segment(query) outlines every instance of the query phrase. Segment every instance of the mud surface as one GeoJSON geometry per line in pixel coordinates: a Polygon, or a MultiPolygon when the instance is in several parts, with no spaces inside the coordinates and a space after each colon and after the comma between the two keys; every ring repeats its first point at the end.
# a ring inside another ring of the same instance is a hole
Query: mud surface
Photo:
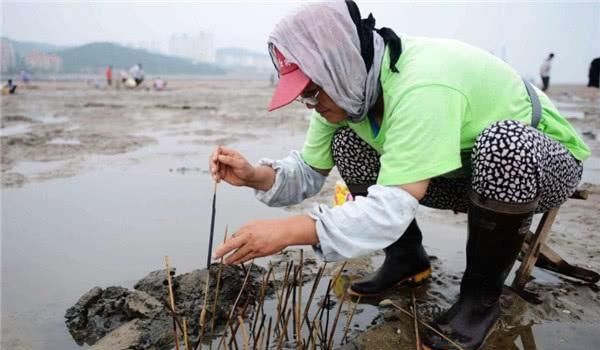
{"type": "MultiPolygon", "coordinates": [[[[202,81],[173,81],[165,92],[100,90],[90,89],[80,82],[37,83],[35,88],[2,99],[2,116],[0,129],[2,177],[2,349],[79,349],[65,325],[64,312],[93,287],[92,296],[120,294],[124,300],[142,297],[144,306],[149,299],[133,288],[140,276],[161,268],[162,256],[170,255],[181,274],[191,274],[205,263],[212,189],[205,161],[214,145],[226,144],[243,151],[252,162],[263,156],[278,158],[301,146],[307,125],[307,112],[299,105],[272,113],[263,112],[273,89],[266,82],[202,81]]],[[[486,349],[593,349],[600,341],[600,299],[597,286],[589,286],[537,268],[528,287],[539,294],[544,303],[532,306],[509,291],[504,294],[501,328],[495,333],[486,349]]],[[[584,181],[590,183],[588,201],[571,200],[562,207],[550,237],[550,245],[570,262],[600,271],[600,157],[600,91],[572,86],[555,86],[549,94],[593,149],[593,156],[585,162],[584,181]]],[[[426,319],[455,302],[464,265],[466,216],[421,207],[418,217],[428,254],[435,256],[432,282],[414,290],[422,317],[426,319]]],[[[401,288],[371,300],[360,300],[350,332],[353,341],[346,347],[375,349],[414,348],[412,322],[393,309],[378,307],[380,301],[387,298],[407,307],[411,292],[401,288]]],[[[251,191],[219,185],[217,204],[217,241],[221,240],[227,223],[232,230],[250,219],[276,217],[303,211],[316,202],[331,202],[336,174],[331,175],[321,194],[299,206],[282,210],[267,208],[256,202],[251,191]]],[[[341,280],[347,282],[376,268],[384,258],[377,254],[349,262],[341,280]]],[[[119,320],[120,342],[146,326],[147,317],[119,320]]],[[[106,348],[118,349],[121,343],[105,341],[106,348]]],[[[271,259],[259,259],[256,264],[266,267],[271,259]]],[[[283,261],[293,258],[293,253],[275,258],[283,261]]],[[[319,289],[321,299],[327,284],[319,289]]]]}

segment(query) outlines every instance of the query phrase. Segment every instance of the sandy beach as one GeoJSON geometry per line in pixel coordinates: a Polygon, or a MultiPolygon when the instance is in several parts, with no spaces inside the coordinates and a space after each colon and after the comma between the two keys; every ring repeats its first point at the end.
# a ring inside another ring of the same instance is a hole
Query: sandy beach
{"type": "MultiPolygon", "coordinates": [[[[205,266],[213,186],[208,173],[208,157],[215,145],[227,145],[243,152],[252,163],[263,157],[278,159],[302,146],[309,113],[301,104],[268,114],[265,109],[274,88],[266,81],[225,81],[173,80],[166,91],[94,89],[81,82],[39,82],[1,100],[2,229],[2,292],[2,349],[80,349],[66,329],[63,316],[67,308],[92,287],[114,285],[129,287],[148,272],[162,268],[163,257],[169,254],[180,272],[205,266]]],[[[528,288],[539,293],[544,303],[535,306],[508,292],[502,298],[504,310],[500,327],[485,349],[594,349],[600,342],[600,295],[598,285],[589,285],[536,268],[528,288]]],[[[591,193],[587,201],[571,200],[562,206],[548,243],[569,262],[600,272],[600,90],[572,85],[557,85],[550,88],[549,96],[583,136],[593,155],[584,164],[583,186],[591,193]]],[[[435,256],[432,282],[415,290],[421,315],[426,319],[451,305],[457,295],[465,260],[466,215],[420,207],[418,217],[428,254],[435,256]]],[[[377,306],[382,299],[408,300],[409,291],[395,290],[374,300],[361,300],[347,347],[371,349],[414,348],[412,321],[392,309],[377,306]]],[[[334,172],[319,195],[298,206],[281,209],[269,208],[255,200],[252,191],[221,184],[218,188],[216,242],[222,240],[226,225],[232,230],[251,219],[279,217],[304,211],[316,203],[331,203],[335,183],[340,177],[334,172]]],[[[343,275],[348,281],[374,269],[383,261],[381,253],[349,262],[343,275]]],[[[267,264],[269,259],[259,259],[258,264],[267,264]]]]}

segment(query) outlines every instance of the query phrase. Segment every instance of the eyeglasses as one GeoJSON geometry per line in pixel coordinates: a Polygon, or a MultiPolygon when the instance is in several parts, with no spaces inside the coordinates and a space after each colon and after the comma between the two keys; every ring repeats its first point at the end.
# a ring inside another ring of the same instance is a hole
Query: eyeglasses
{"type": "Polygon", "coordinates": [[[320,89],[316,89],[316,92],[311,96],[303,96],[302,94],[295,99],[297,101],[308,106],[315,106],[319,103],[318,98],[319,92],[320,94],[320,89]]]}

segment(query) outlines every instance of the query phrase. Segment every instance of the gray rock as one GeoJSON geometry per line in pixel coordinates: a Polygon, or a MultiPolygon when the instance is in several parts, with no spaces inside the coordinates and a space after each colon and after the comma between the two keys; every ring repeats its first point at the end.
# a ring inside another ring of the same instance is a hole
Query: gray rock
{"type": "Polygon", "coordinates": [[[158,316],[161,312],[165,312],[165,305],[155,298],[144,292],[140,291],[133,291],[126,297],[125,301],[125,305],[127,310],[130,315],[139,318],[154,318],[158,316]]]}
{"type": "Polygon", "coordinates": [[[84,343],[93,344],[108,333],[119,327],[134,317],[129,315],[124,307],[126,303],[126,298],[130,293],[128,289],[121,287],[109,287],[103,290],[97,286],[82,296],[74,306],[68,309],[65,315],[67,327],[76,342],[80,345],[84,343]]]}
{"type": "MultiPolygon", "coordinates": [[[[94,288],[82,296],[73,307],[69,308],[65,315],[67,327],[76,342],[80,345],[84,344],[93,345],[92,349],[150,349],[167,350],[173,348],[172,317],[168,307],[168,289],[166,283],[166,270],[158,270],[150,273],[136,283],[133,291],[122,287],[94,288]]],[[[212,311],[215,295],[219,264],[212,264],[209,270],[196,270],[178,276],[174,275],[175,269],[171,270],[173,274],[172,279],[177,315],[181,320],[184,316],[188,321],[189,338],[193,344],[198,340],[199,316],[202,311],[207,277],[209,282],[209,291],[207,302],[206,320],[209,325],[213,317],[212,311]]],[[[224,266],[221,277],[220,290],[214,316],[216,326],[224,325],[246,277],[246,273],[240,266],[224,266]]],[[[240,297],[239,306],[256,302],[265,270],[256,265],[248,266],[250,273],[247,285],[240,297]]],[[[273,294],[274,288],[269,284],[265,295],[273,294]]]]}
{"type": "Polygon", "coordinates": [[[132,320],[117,328],[109,334],[98,341],[91,349],[96,350],[121,350],[134,349],[140,343],[142,336],[142,330],[140,325],[141,321],[137,320],[132,320]]]}
{"type": "MultiPolygon", "coordinates": [[[[141,279],[134,285],[134,289],[145,292],[159,300],[163,300],[168,292],[167,282],[166,269],[161,270],[153,271],[141,279]]],[[[173,276],[175,273],[175,268],[171,268],[172,274],[173,276]]]]}

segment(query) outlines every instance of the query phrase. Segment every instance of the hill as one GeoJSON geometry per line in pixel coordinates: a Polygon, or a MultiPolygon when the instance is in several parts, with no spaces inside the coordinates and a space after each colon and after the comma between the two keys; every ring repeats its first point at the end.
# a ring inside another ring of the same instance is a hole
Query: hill
{"type": "Polygon", "coordinates": [[[129,48],[112,43],[104,42],[99,43],[93,43],[57,51],[53,52],[62,58],[63,62],[63,72],[70,73],[92,72],[111,64],[115,69],[124,68],[128,68],[137,63],[142,63],[145,71],[151,74],[225,74],[224,70],[214,65],[206,63],[194,63],[186,59],[149,52],[145,50],[129,48]]]}

